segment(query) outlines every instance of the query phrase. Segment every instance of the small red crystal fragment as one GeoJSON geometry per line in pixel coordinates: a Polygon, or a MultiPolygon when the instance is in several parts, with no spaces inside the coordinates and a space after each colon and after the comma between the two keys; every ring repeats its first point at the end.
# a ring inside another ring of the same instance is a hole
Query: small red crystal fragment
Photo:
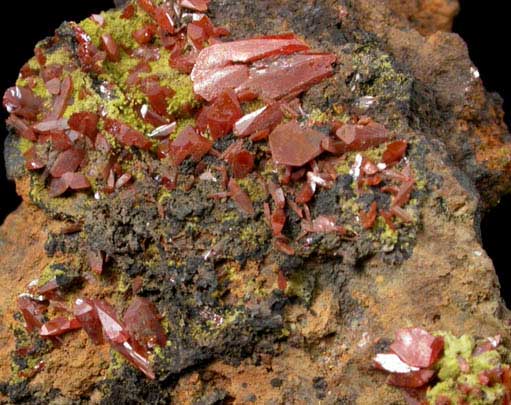
{"type": "Polygon", "coordinates": [[[34,95],[30,89],[22,87],[12,87],[7,89],[3,97],[3,105],[7,110],[8,112],[27,119],[30,120],[35,120],[42,107],[42,103],[41,99],[34,95]]]}
{"type": "Polygon", "coordinates": [[[268,188],[275,204],[277,208],[285,208],[286,202],[286,200],[283,189],[271,181],[269,181],[268,184],[268,188]]]}
{"type": "Polygon", "coordinates": [[[346,232],[345,228],[336,224],[336,218],[332,216],[321,215],[312,221],[302,221],[302,228],[305,232],[318,233],[334,233],[345,234],[346,232]]]}
{"type": "Polygon", "coordinates": [[[287,255],[291,256],[295,254],[295,251],[293,247],[289,245],[289,243],[284,240],[280,239],[275,239],[275,247],[281,252],[287,255]]]}
{"type": "Polygon", "coordinates": [[[93,43],[89,35],[77,24],[73,24],[72,27],[75,33],[75,37],[77,41],[78,45],[77,50],[78,57],[81,63],[83,70],[87,72],[93,71],[94,72],[100,72],[100,63],[106,58],[106,54],[98,51],[98,50],[93,43]]]}
{"type": "Polygon", "coordinates": [[[41,76],[44,82],[47,82],[55,78],[60,79],[62,75],[63,71],[63,66],[61,65],[56,64],[52,64],[45,67],[45,68],[41,70],[41,76]]]}
{"type": "Polygon", "coordinates": [[[138,44],[143,45],[150,43],[153,39],[156,33],[157,29],[155,25],[149,24],[142,28],[133,32],[133,37],[138,44]]]}
{"type": "Polygon", "coordinates": [[[90,17],[91,20],[97,24],[99,25],[97,26],[103,27],[105,23],[105,20],[103,16],[99,14],[92,14],[90,17]]]}
{"type": "Polygon", "coordinates": [[[273,159],[275,163],[290,166],[300,167],[318,156],[322,151],[321,146],[321,142],[325,135],[312,129],[306,128],[302,128],[296,120],[292,120],[287,123],[279,125],[269,136],[269,143],[273,159]]]}
{"type": "Polygon", "coordinates": [[[98,126],[99,118],[98,114],[93,113],[89,112],[81,112],[77,113],[74,113],[70,118],[68,122],[70,128],[83,134],[89,138],[94,143],[98,132],[98,126]]]}
{"type": "Polygon", "coordinates": [[[249,70],[247,66],[243,65],[233,65],[224,67],[199,70],[193,70],[194,93],[202,97],[207,101],[212,101],[224,91],[237,88],[247,81],[249,76],[249,70]]]}
{"type": "Polygon", "coordinates": [[[173,160],[176,165],[180,165],[186,158],[191,157],[194,161],[198,161],[210,151],[212,147],[212,142],[204,137],[196,133],[192,127],[188,127],[184,129],[170,145],[167,152],[163,152],[164,156],[168,154],[173,160]]]}
{"type": "Polygon", "coordinates": [[[72,319],[70,320],[64,317],[57,317],[43,324],[40,330],[40,335],[43,337],[59,336],[68,332],[74,330],[81,328],[80,322],[76,319],[72,319]]]}
{"type": "Polygon", "coordinates": [[[402,159],[406,151],[408,145],[407,141],[401,140],[390,143],[383,154],[382,161],[388,165],[398,162],[402,159]]]}
{"type": "Polygon", "coordinates": [[[402,206],[408,202],[415,183],[413,180],[408,180],[401,184],[398,190],[398,192],[392,201],[392,206],[402,206]]]}
{"type": "Polygon", "coordinates": [[[74,172],[80,165],[84,159],[85,153],[82,149],[71,148],[59,154],[50,170],[50,174],[55,178],[59,178],[63,176],[66,172],[74,172]]]}
{"type": "Polygon", "coordinates": [[[99,275],[102,274],[103,270],[104,258],[102,252],[98,251],[89,251],[87,254],[88,262],[90,267],[93,272],[99,275]]]}
{"type": "Polygon", "coordinates": [[[119,121],[107,118],[105,121],[105,130],[114,135],[117,140],[122,144],[126,146],[134,146],[146,150],[150,149],[152,145],[151,141],[145,137],[142,133],[119,121]]]}
{"type": "Polygon", "coordinates": [[[54,78],[44,83],[46,87],[46,88],[50,94],[54,95],[58,95],[60,93],[61,87],[61,82],[59,78],[54,78]]]}
{"type": "MultiPolygon", "coordinates": [[[[218,67],[223,67],[231,63],[247,63],[277,55],[286,55],[309,49],[309,46],[292,34],[284,34],[272,36],[255,38],[231,42],[221,43],[210,46],[201,51],[197,59],[197,64],[193,71],[202,70],[218,67]]],[[[195,80],[195,74],[192,73],[192,80],[195,80]]]]}
{"type": "Polygon", "coordinates": [[[195,49],[200,50],[204,48],[205,41],[209,38],[208,37],[206,30],[200,25],[196,23],[192,22],[187,25],[187,35],[188,39],[193,45],[195,49]]]}
{"type": "Polygon", "coordinates": [[[68,105],[69,100],[73,90],[73,84],[71,76],[66,76],[61,83],[61,89],[59,95],[55,98],[53,107],[51,113],[46,117],[50,120],[56,120],[61,118],[68,105]]]}
{"type": "Polygon", "coordinates": [[[135,6],[132,4],[130,4],[125,7],[121,16],[121,18],[126,19],[130,19],[134,17],[135,13],[135,6]]]}
{"type": "Polygon", "coordinates": [[[43,66],[45,65],[47,60],[46,56],[43,51],[41,47],[36,47],[34,51],[36,57],[37,63],[38,61],[39,65],[43,66]]]}
{"type": "Polygon", "coordinates": [[[236,136],[241,137],[245,137],[262,130],[267,129],[273,130],[283,119],[283,115],[279,103],[274,103],[244,116],[235,123],[233,131],[236,136]]]}
{"type": "Polygon", "coordinates": [[[444,347],[444,341],[442,337],[437,337],[433,336],[426,331],[420,328],[407,328],[396,331],[396,338],[394,342],[390,347],[391,351],[398,355],[405,363],[415,367],[428,368],[435,364],[442,352],[444,347]]]}
{"type": "Polygon", "coordinates": [[[103,343],[104,340],[103,335],[101,324],[95,308],[94,304],[91,300],[78,298],[75,302],[75,305],[73,313],[80,323],[82,327],[86,332],[93,342],[98,345],[103,343]]]}
{"type": "Polygon", "coordinates": [[[138,0],[138,5],[147,13],[152,16],[154,16],[155,15],[156,7],[152,1],[153,0],[138,0]]]}
{"type": "Polygon", "coordinates": [[[303,184],[301,188],[298,192],[295,197],[295,202],[298,204],[305,204],[311,201],[314,195],[315,191],[315,184],[310,183],[312,182],[307,181],[307,182],[303,184]]]}
{"type": "Polygon", "coordinates": [[[158,114],[162,116],[168,115],[167,114],[168,99],[175,95],[175,91],[170,88],[162,86],[155,80],[146,80],[142,82],[142,88],[148,99],[152,109],[158,114]]]}
{"type": "Polygon", "coordinates": [[[361,222],[362,226],[366,229],[371,229],[374,225],[377,215],[377,203],[373,202],[370,207],[369,211],[367,213],[363,211],[360,211],[359,215],[361,222]]]}
{"type": "Polygon", "coordinates": [[[382,125],[371,121],[365,125],[357,124],[346,124],[337,130],[336,136],[345,143],[345,151],[362,151],[376,146],[387,141],[388,139],[388,130],[382,125]]]}
{"type": "Polygon", "coordinates": [[[129,183],[132,179],[132,175],[128,173],[124,173],[124,174],[120,176],[117,180],[115,184],[115,189],[119,189],[123,187],[129,183]]]}
{"type": "Polygon", "coordinates": [[[119,321],[115,310],[110,304],[105,301],[99,300],[94,300],[93,303],[106,338],[111,342],[117,344],[122,344],[128,341],[129,337],[128,333],[125,328],[123,324],[119,321]]]}
{"type": "Polygon", "coordinates": [[[185,8],[204,13],[208,10],[208,7],[210,0],[180,0],[179,3],[181,7],[185,8]]]}
{"type": "Polygon", "coordinates": [[[195,54],[188,54],[184,55],[180,54],[173,54],[169,61],[169,65],[180,72],[186,74],[190,74],[192,70],[195,63],[195,54]]]}
{"type": "Polygon", "coordinates": [[[110,144],[104,136],[100,132],[96,137],[94,148],[99,151],[104,152],[102,153],[107,153],[111,150],[111,146],[110,144]]]}
{"type": "Polygon", "coordinates": [[[229,158],[229,163],[231,164],[232,172],[234,178],[239,179],[246,177],[250,173],[251,173],[254,167],[254,158],[253,154],[245,150],[240,151],[232,154],[229,158]]]}
{"type": "Polygon", "coordinates": [[[233,91],[229,90],[221,94],[213,103],[209,108],[207,112],[207,117],[208,127],[213,138],[214,139],[218,139],[228,134],[232,129],[235,123],[243,114],[238,100],[233,91]]]}
{"type": "Polygon", "coordinates": [[[297,54],[274,59],[264,60],[256,63],[250,68],[248,80],[236,89],[237,94],[249,91],[266,100],[271,99],[275,100],[283,98],[291,98],[307,90],[327,77],[331,76],[333,72],[332,65],[336,59],[335,55],[331,54],[297,54]]]}
{"type": "Polygon", "coordinates": [[[246,213],[247,215],[252,216],[255,214],[255,211],[251,200],[247,193],[242,189],[234,179],[230,179],[228,184],[228,188],[231,197],[240,210],[246,213]]]}
{"type": "Polygon", "coordinates": [[[286,219],[286,215],[284,209],[280,208],[277,208],[273,213],[271,216],[271,225],[273,233],[273,236],[279,237],[282,236],[282,231],[285,225],[286,219]]]}
{"type": "Polygon", "coordinates": [[[151,72],[151,68],[149,64],[145,61],[141,61],[137,66],[130,70],[130,73],[126,81],[127,85],[131,86],[134,85],[138,84],[140,81],[140,77],[139,77],[141,73],[147,73],[151,72]]]}
{"type": "Polygon", "coordinates": [[[117,44],[113,38],[110,34],[102,34],[101,39],[102,45],[107,54],[108,59],[112,62],[118,62],[120,59],[120,50],[117,44]]]}
{"type": "Polygon", "coordinates": [[[30,298],[24,296],[20,296],[17,301],[18,307],[24,318],[26,325],[26,329],[30,332],[40,329],[44,322],[44,319],[42,315],[43,310],[39,304],[30,298]]]}
{"type": "Polygon", "coordinates": [[[39,155],[35,146],[32,146],[28,151],[23,154],[23,155],[25,159],[25,166],[28,170],[32,171],[41,169],[45,167],[47,162],[39,155]]]}
{"type": "Polygon", "coordinates": [[[130,337],[139,344],[146,350],[151,349],[156,345],[164,347],[167,340],[165,332],[160,322],[157,308],[152,302],[145,298],[139,297],[135,297],[126,311],[123,319],[130,337]]]}
{"type": "Polygon", "coordinates": [[[419,388],[424,386],[431,380],[435,373],[433,370],[423,369],[408,373],[395,373],[391,374],[388,380],[388,384],[398,387],[407,388],[419,388]]]}
{"type": "Polygon", "coordinates": [[[175,23],[173,17],[173,10],[164,3],[162,6],[155,8],[154,15],[153,17],[162,31],[166,34],[173,34],[175,30],[175,23]]]}

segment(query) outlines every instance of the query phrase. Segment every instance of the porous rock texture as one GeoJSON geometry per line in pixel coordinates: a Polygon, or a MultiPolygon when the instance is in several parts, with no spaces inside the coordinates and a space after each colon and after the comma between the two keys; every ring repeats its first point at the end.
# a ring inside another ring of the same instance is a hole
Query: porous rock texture
{"type": "MultiPolygon", "coordinates": [[[[383,243],[369,246],[363,238],[329,250],[329,241],[318,242],[323,252],[294,260],[270,250],[268,238],[258,221],[245,218],[220,231],[230,259],[211,265],[200,260],[207,233],[215,234],[216,220],[227,215],[219,205],[204,198],[209,190],[196,190],[190,199],[177,193],[168,197],[164,227],[155,204],[138,202],[134,196],[96,204],[92,209],[77,198],[69,207],[56,207],[35,196],[11,135],[6,140],[6,166],[24,202],[0,227],[0,400],[9,403],[54,403],[299,404],[405,404],[401,391],[385,384],[385,375],[373,369],[371,359],[378,352],[384,351],[396,329],[411,326],[482,336],[500,335],[509,344],[509,313],[500,296],[498,280],[490,259],[481,247],[479,221],[482,210],[494,204],[510,188],[510,147],[499,96],[486,92],[461,38],[448,32],[459,5],[453,0],[419,0],[407,2],[388,0],[309,0],[301,2],[281,0],[240,1],[212,0],[210,14],[215,24],[229,27],[233,39],[293,31],[315,48],[338,56],[334,74],[301,97],[305,110],[329,110],[334,105],[344,105],[348,114],[367,115],[411,142],[410,158],[424,185],[415,193],[417,224],[406,228],[390,249],[383,243]],[[67,335],[59,348],[38,348],[44,367],[31,378],[13,378],[13,373],[28,367],[15,354],[20,323],[15,300],[56,256],[73,269],[84,245],[107,251],[117,267],[103,279],[89,278],[85,287],[86,294],[107,297],[121,307],[133,278],[143,278],[142,294],[153,299],[167,319],[170,342],[156,362],[158,378],[152,382],[110,353],[107,346],[93,346],[82,331],[67,335]],[[187,260],[183,266],[171,265],[145,266],[156,253],[144,251],[146,240],[158,240],[152,231],[163,228],[170,236],[185,228],[173,249],[182,251],[187,260]],[[275,288],[279,266],[291,279],[296,276],[296,292],[288,298],[275,288]],[[221,306],[214,304],[210,292],[219,288],[221,270],[230,275],[229,296],[221,306]],[[78,219],[83,225],[84,232],[62,236],[59,230],[78,219]],[[251,226],[258,239],[239,242],[240,229],[251,226]],[[219,319],[223,326],[203,328],[203,323],[219,319]]],[[[314,211],[328,214],[332,192],[320,190],[314,211]]],[[[332,199],[343,211],[343,197],[332,199]]],[[[150,189],[152,184],[141,184],[141,189],[150,189]]],[[[341,184],[333,190],[345,193],[341,184]]]]}

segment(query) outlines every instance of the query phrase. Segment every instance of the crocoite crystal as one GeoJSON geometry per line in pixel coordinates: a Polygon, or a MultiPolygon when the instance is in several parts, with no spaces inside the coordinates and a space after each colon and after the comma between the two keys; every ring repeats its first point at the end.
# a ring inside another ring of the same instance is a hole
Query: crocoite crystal
{"type": "Polygon", "coordinates": [[[309,128],[303,128],[295,119],[287,123],[279,125],[269,136],[269,143],[273,159],[277,164],[300,167],[318,156],[322,151],[321,146],[321,142],[324,137],[322,133],[309,128]]]}
{"type": "Polygon", "coordinates": [[[58,336],[67,333],[67,332],[81,328],[80,322],[76,319],[69,319],[65,317],[57,317],[47,322],[41,327],[40,331],[40,335],[43,337],[58,336]]]}
{"type": "Polygon", "coordinates": [[[76,301],[73,313],[80,323],[82,327],[86,332],[91,339],[95,344],[102,344],[104,340],[103,335],[102,327],[96,310],[94,304],[92,300],[78,298],[76,301]]]}
{"type": "Polygon", "coordinates": [[[390,349],[399,356],[402,360],[408,364],[416,367],[427,368],[432,366],[437,360],[443,350],[444,344],[443,338],[433,336],[423,329],[417,328],[400,329],[396,334],[396,338],[390,349]]]}
{"type": "Polygon", "coordinates": [[[164,331],[159,319],[157,310],[154,304],[146,298],[139,297],[135,297],[126,311],[123,317],[126,329],[133,341],[135,341],[146,350],[154,348],[155,344],[164,347],[167,339],[164,331]]]}

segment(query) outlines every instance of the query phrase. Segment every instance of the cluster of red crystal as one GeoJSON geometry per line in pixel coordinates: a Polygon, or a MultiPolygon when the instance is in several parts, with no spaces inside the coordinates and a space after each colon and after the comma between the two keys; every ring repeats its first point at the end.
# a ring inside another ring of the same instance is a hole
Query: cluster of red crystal
{"type": "MultiPolygon", "coordinates": [[[[38,331],[40,335],[45,338],[57,339],[56,342],[62,342],[58,337],[71,331],[83,328],[94,344],[100,345],[106,341],[132,364],[153,380],[156,377],[149,361],[150,352],[157,346],[165,346],[167,338],[160,322],[161,318],[155,305],[147,299],[140,297],[135,297],[125,312],[122,323],[119,319],[114,308],[104,300],[77,299],[72,312],[60,301],[55,301],[51,299],[36,300],[33,296],[23,295],[18,298],[18,307],[24,318],[27,330],[31,332],[38,331]],[[62,311],[66,312],[69,316],[59,316],[45,322],[44,315],[50,304],[62,311]]],[[[51,286],[44,286],[39,292],[43,290],[47,292],[58,288],[50,282],[51,286]]]]}
{"type": "Polygon", "coordinates": [[[409,328],[396,331],[396,338],[394,342],[390,347],[391,354],[377,356],[374,360],[376,368],[391,372],[388,383],[397,387],[410,388],[419,388],[425,386],[432,379],[435,374],[434,366],[438,361],[443,353],[444,345],[444,341],[442,337],[437,337],[433,336],[426,331],[420,328],[409,328]],[[396,372],[396,369],[389,365],[400,364],[409,370],[396,372]]]}

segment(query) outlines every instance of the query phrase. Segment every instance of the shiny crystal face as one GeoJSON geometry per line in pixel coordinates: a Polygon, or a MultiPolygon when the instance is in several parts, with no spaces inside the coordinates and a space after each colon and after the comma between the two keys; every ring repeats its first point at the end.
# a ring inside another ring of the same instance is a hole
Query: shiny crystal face
{"type": "MultiPolygon", "coordinates": [[[[10,114],[7,123],[24,142],[25,167],[42,186],[50,200],[61,201],[81,195],[90,201],[104,200],[124,193],[134,193],[138,182],[142,182],[141,169],[164,191],[191,190],[197,178],[217,184],[217,190],[201,197],[222,204],[234,204],[242,218],[263,218],[271,234],[271,245],[280,254],[292,256],[311,247],[310,234],[333,234],[340,241],[357,237],[356,229],[372,230],[379,218],[389,230],[415,221],[406,208],[415,184],[414,176],[405,156],[409,145],[405,140],[393,140],[386,128],[366,117],[348,117],[317,120],[301,106],[300,95],[334,74],[336,55],[311,49],[305,40],[291,33],[228,41],[228,29],[215,26],[206,14],[209,2],[205,0],[183,0],[176,2],[137,1],[118,3],[122,9],[113,16],[108,14],[94,15],[81,24],[70,23],[66,29],[57,32],[53,42],[62,42],[57,53],[49,41],[37,46],[35,58],[23,67],[18,84],[4,92],[3,105],[10,114]],[[345,225],[336,214],[312,215],[310,206],[318,193],[334,188],[347,153],[357,154],[350,172],[356,193],[377,191],[386,195],[389,202],[372,201],[368,210],[357,211],[357,223],[345,225]],[[383,154],[377,161],[359,154],[374,148],[382,148],[383,154]],[[192,184],[178,188],[181,173],[186,170],[193,175],[192,184]],[[291,238],[286,231],[291,214],[300,233],[291,238]],[[250,189],[246,186],[248,177],[257,183],[250,189]],[[253,190],[261,188],[263,199],[253,190]]],[[[122,316],[104,300],[84,296],[77,299],[71,316],[61,316],[48,320],[43,315],[60,287],[53,280],[42,287],[43,301],[36,301],[30,297],[19,298],[19,306],[29,331],[38,331],[42,337],[54,339],[61,335],[82,328],[95,344],[108,343],[149,378],[156,378],[149,357],[156,347],[165,347],[167,339],[157,307],[146,298],[134,297],[122,316]]],[[[87,260],[90,271],[101,277],[108,259],[100,246],[88,249],[87,260]]],[[[289,283],[283,272],[279,271],[277,286],[284,294],[289,283]]],[[[210,248],[205,260],[215,255],[215,250],[210,248]]]]}

